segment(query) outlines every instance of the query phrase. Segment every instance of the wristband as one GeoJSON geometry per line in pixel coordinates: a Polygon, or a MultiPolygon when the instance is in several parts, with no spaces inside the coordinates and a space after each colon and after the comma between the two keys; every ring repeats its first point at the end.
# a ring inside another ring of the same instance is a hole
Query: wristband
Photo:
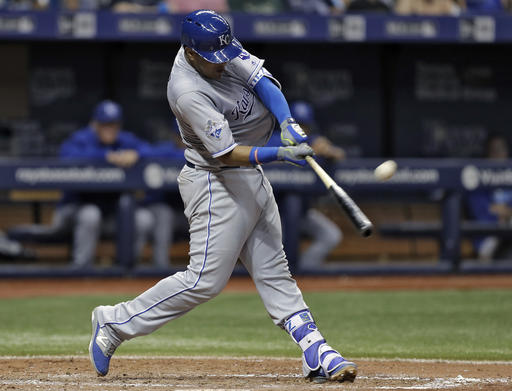
{"type": "Polygon", "coordinates": [[[279,147],[253,147],[250,152],[249,158],[250,164],[260,164],[275,161],[279,158],[277,157],[279,147]]]}

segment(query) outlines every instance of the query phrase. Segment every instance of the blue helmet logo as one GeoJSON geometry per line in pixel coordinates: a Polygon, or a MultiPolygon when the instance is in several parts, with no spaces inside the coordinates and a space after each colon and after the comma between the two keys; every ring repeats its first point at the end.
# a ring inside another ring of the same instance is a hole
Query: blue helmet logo
{"type": "Polygon", "coordinates": [[[240,43],[232,34],[230,25],[222,16],[211,10],[197,10],[185,16],[182,23],[181,43],[185,46],[189,47],[206,60],[213,63],[222,63],[227,62],[238,56],[242,51],[242,47],[240,43]]]}

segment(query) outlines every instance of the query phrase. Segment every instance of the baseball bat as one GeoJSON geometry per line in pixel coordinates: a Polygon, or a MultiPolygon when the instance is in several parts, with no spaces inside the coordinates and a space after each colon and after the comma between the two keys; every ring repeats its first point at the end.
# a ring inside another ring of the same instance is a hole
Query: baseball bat
{"type": "Polygon", "coordinates": [[[372,234],[373,226],[371,222],[351,198],[329,175],[311,156],[306,156],[306,160],[313,170],[322,181],[329,192],[331,193],[363,237],[367,237],[372,234]]]}

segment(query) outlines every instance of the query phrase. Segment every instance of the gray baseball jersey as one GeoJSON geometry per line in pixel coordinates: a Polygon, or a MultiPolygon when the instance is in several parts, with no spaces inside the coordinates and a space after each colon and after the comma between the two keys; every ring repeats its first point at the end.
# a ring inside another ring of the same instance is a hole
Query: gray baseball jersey
{"type": "Polygon", "coordinates": [[[190,162],[202,167],[218,167],[222,164],[216,158],[230,151],[237,145],[248,145],[261,146],[266,144],[275,125],[275,119],[254,93],[253,88],[263,76],[270,77],[279,87],[279,84],[263,66],[264,61],[245,51],[228,63],[220,80],[205,79],[185,60],[184,49],[180,48],[174,63],[168,83],[167,93],[170,106],[177,119],[182,138],[187,148],[185,155],[190,162]]]}
{"type": "Polygon", "coordinates": [[[164,279],[133,300],[113,306],[100,306],[97,313],[100,325],[115,343],[141,335],[149,334],[169,321],[183,315],[199,304],[216,296],[226,284],[239,258],[250,274],[273,322],[279,325],[292,314],[307,308],[300,291],[290,275],[282,244],[281,222],[271,186],[260,167],[223,168],[215,158],[231,150],[237,145],[264,145],[274,126],[274,119],[255,94],[253,87],[263,75],[272,76],[262,67],[263,61],[244,51],[226,66],[226,70],[219,81],[204,78],[187,62],[181,48],[175,60],[168,86],[169,103],[177,118],[183,139],[187,146],[186,157],[196,167],[184,166],[177,180],[190,227],[190,261],[187,269],[164,279]]]}

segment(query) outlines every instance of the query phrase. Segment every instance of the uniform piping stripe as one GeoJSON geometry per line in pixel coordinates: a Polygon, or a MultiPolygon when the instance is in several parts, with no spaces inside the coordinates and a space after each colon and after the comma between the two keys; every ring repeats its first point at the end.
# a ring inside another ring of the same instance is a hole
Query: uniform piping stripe
{"type": "Polygon", "coordinates": [[[210,234],[211,212],[212,195],[211,186],[211,174],[212,173],[208,172],[208,185],[209,195],[208,216],[207,235],[204,254],[204,258],[202,266],[197,279],[192,287],[184,289],[172,295],[165,298],[151,306],[145,310],[131,316],[128,320],[121,322],[108,322],[104,324],[101,328],[103,328],[108,325],[121,325],[125,324],[129,322],[134,318],[143,314],[159,305],[164,302],[180,294],[193,289],[197,286],[206,265],[207,258],[208,252],[208,246],[210,234]]]}
{"type": "Polygon", "coordinates": [[[253,80],[258,73],[262,68],[265,61],[266,60],[260,59],[260,62],[259,62],[254,70],[249,77],[246,82],[249,86],[254,87],[254,85],[252,85],[253,81],[253,80]]]}
{"type": "Polygon", "coordinates": [[[236,147],[239,144],[235,143],[226,148],[213,154],[212,153],[212,157],[216,158],[230,151],[236,147]]]}

